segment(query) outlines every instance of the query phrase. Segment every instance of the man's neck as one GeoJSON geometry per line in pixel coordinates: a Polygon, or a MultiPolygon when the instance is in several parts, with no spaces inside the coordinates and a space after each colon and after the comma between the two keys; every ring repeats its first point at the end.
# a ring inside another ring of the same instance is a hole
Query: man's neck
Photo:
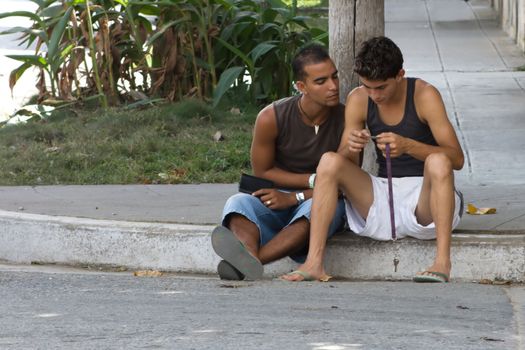
{"type": "Polygon", "coordinates": [[[401,81],[397,83],[396,90],[394,94],[390,100],[385,102],[383,105],[386,107],[393,107],[398,106],[405,103],[406,97],[406,90],[407,82],[406,78],[403,77],[401,81]]]}
{"type": "Polygon", "coordinates": [[[312,125],[320,125],[325,121],[328,116],[329,112],[329,107],[321,105],[302,95],[298,102],[299,109],[304,121],[312,125]]]}

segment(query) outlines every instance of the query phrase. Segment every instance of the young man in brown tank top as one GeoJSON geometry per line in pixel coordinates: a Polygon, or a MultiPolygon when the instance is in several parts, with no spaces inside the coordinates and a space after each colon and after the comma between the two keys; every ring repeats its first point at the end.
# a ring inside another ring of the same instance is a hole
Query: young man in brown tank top
{"type": "Polygon", "coordinates": [[[361,85],[349,94],[346,101],[345,129],[338,153],[328,153],[323,156],[318,167],[312,209],[310,244],[306,262],[299,267],[300,273],[282,276],[285,280],[295,281],[323,278],[326,274],[323,264],[327,224],[334,214],[338,189],[345,193],[348,225],[356,234],[380,240],[391,240],[391,221],[385,156],[389,144],[392,167],[395,227],[398,238],[412,236],[421,239],[436,239],[437,250],[433,264],[424,271],[416,274],[414,278],[415,282],[448,282],[451,270],[450,245],[452,228],[459,223],[462,203],[460,194],[455,192],[453,171],[463,168],[464,158],[462,150],[454,130],[448,119],[442,99],[436,88],[423,80],[406,78],[401,51],[389,38],[377,37],[364,43],[356,59],[354,70],[360,77],[361,85]],[[360,154],[374,136],[380,169],[378,178],[360,169],[360,154]]]}
{"type": "MultiPolygon", "coordinates": [[[[292,63],[296,87],[302,94],[277,101],[261,110],[256,120],[251,148],[251,161],[254,175],[273,181],[276,188],[261,189],[251,194],[239,193],[229,198],[223,210],[222,225],[215,228],[212,234],[212,244],[215,251],[223,260],[218,265],[219,276],[223,279],[259,279],[263,272],[263,265],[289,255],[298,262],[304,262],[309,237],[311,200],[316,168],[323,152],[337,151],[344,128],[344,107],[339,101],[339,82],[336,67],[323,46],[311,45],[299,51],[292,63]]],[[[338,214],[328,221],[327,236],[339,230],[343,224],[344,204],[342,200],[335,204],[338,214]]]]}

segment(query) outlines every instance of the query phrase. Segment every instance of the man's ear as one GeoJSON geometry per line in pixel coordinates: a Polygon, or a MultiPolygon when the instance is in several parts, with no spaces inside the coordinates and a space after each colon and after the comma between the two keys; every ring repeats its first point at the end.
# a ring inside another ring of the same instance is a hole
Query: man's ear
{"type": "Polygon", "coordinates": [[[303,81],[297,81],[295,84],[297,90],[302,93],[304,94],[305,92],[305,85],[303,81]]]}
{"type": "Polygon", "coordinates": [[[400,69],[397,76],[396,75],[396,79],[399,83],[402,80],[405,75],[405,71],[402,67],[402,69],[400,69]]]}

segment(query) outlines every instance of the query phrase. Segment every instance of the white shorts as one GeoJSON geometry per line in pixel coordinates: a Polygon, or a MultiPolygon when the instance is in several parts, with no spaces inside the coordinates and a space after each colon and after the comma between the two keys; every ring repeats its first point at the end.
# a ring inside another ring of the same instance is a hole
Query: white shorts
{"type": "MultiPolygon", "coordinates": [[[[406,177],[404,178],[392,178],[393,185],[394,205],[396,233],[397,238],[403,238],[409,236],[419,239],[435,239],[435,227],[434,223],[424,226],[418,223],[415,215],[415,211],[421,190],[423,181],[423,177],[406,177]]],[[[358,235],[372,238],[378,240],[390,240],[392,237],[391,231],[390,214],[388,191],[388,179],[374,176],[370,176],[372,181],[374,198],[373,204],[370,208],[366,222],[361,216],[352,206],[348,200],[345,200],[347,218],[350,229],[358,235]]],[[[462,212],[463,202],[461,194],[456,191],[455,196],[455,210],[452,227],[453,230],[459,223],[462,212]]]]}

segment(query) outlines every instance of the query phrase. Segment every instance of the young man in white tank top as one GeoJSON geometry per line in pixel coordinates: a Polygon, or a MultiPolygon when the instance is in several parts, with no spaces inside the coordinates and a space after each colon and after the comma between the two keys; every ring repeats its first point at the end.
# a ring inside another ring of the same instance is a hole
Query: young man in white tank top
{"type": "Polygon", "coordinates": [[[393,204],[397,238],[411,236],[421,239],[436,239],[436,255],[432,264],[413,278],[417,282],[448,282],[452,265],[450,257],[451,232],[459,222],[462,202],[460,194],[455,191],[453,170],[461,170],[464,162],[463,152],[453,128],[447,116],[441,96],[434,86],[420,79],[413,80],[413,99],[409,90],[409,80],[405,77],[402,54],[396,44],[386,37],[375,37],[364,43],[356,59],[354,70],[360,78],[361,86],[353,90],[347,97],[345,115],[345,129],[338,152],[325,153],[318,167],[312,205],[310,243],[307,259],[296,271],[281,278],[294,281],[327,279],[323,263],[328,223],[334,214],[338,190],[342,190],[346,196],[347,217],[350,228],[357,234],[380,240],[391,240],[391,224],[388,183],[384,169],[388,144],[394,185],[393,204]],[[380,161],[380,177],[371,175],[360,168],[360,156],[365,146],[373,138],[376,145],[376,152],[380,161]],[[407,104],[413,104],[413,111],[408,111],[407,104]]]}

